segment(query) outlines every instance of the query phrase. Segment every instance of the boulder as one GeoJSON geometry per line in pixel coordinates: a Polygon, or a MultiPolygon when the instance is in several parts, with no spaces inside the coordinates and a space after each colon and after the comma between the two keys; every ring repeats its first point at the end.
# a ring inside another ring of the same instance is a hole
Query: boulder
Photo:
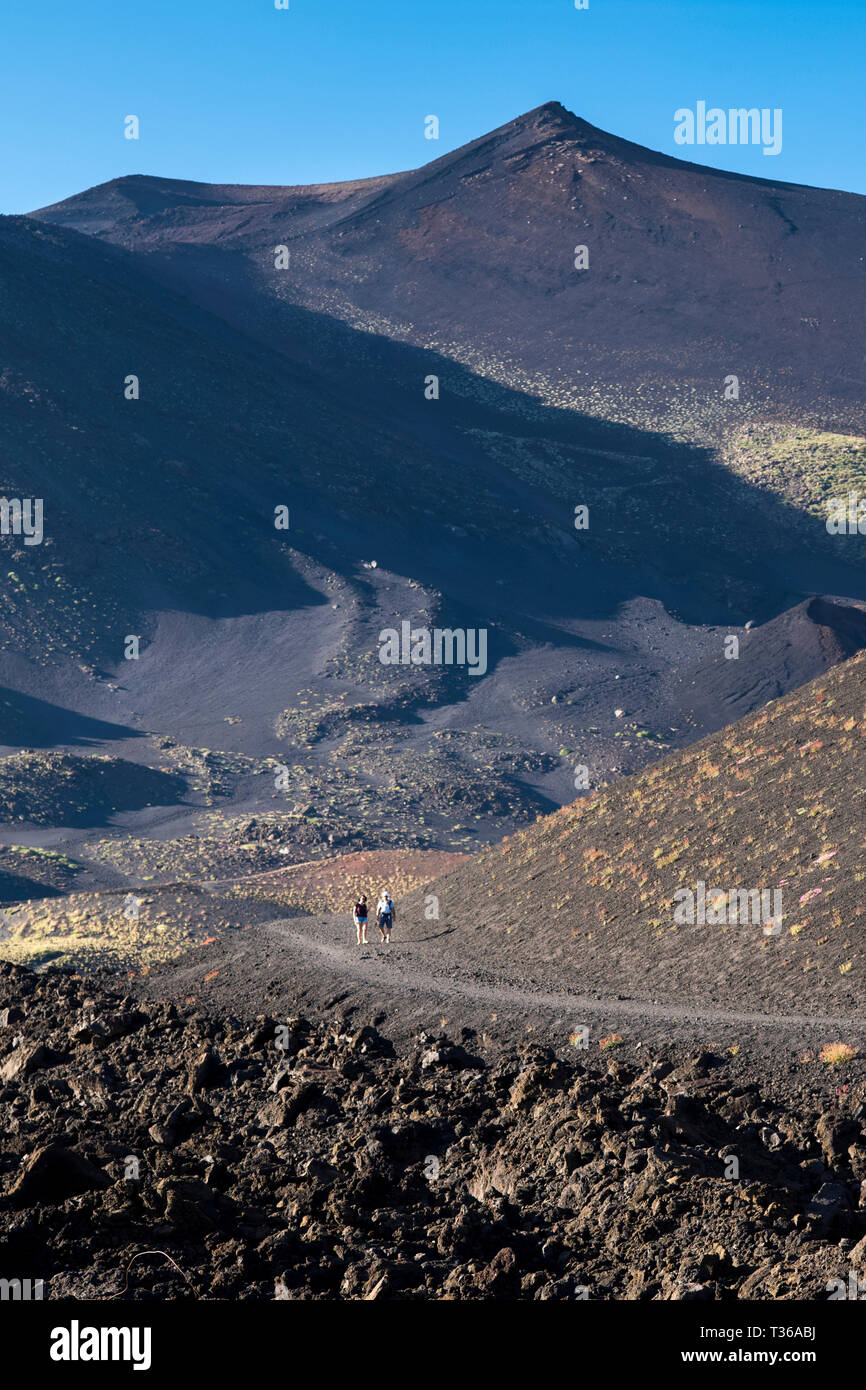
{"type": "Polygon", "coordinates": [[[103,1189],[111,1186],[111,1179],[82,1153],[58,1144],[50,1144],[39,1148],[28,1159],[8,1195],[16,1206],[28,1206],[43,1203],[59,1203],[74,1195],[96,1189],[103,1189]]]}
{"type": "Polygon", "coordinates": [[[61,1060],[61,1056],[48,1047],[39,1044],[30,1046],[22,1044],[11,1053],[0,1066],[0,1082],[19,1081],[41,1069],[52,1066],[61,1060]]]}

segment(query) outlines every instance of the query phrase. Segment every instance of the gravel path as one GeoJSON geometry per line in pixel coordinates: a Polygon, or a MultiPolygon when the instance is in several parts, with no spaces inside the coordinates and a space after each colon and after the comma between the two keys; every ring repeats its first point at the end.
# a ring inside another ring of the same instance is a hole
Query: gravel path
{"type": "Polygon", "coordinates": [[[146,992],[156,996],[193,994],[203,1006],[224,1007],[242,1015],[285,1010],[313,1014],[336,1012],[360,1023],[377,1015],[394,1037],[414,1035],[422,1027],[437,1029],[446,1015],[450,1030],[462,1024],[507,1038],[533,1033],[567,1044],[570,1033],[585,1023],[593,1040],[609,1029],[621,1031],[628,1041],[696,1040],[707,1046],[744,1042],[786,1053],[838,1038],[862,1041],[866,1020],[836,1014],[768,1013],[702,1006],[698,1004],[587,995],[565,989],[554,990],[530,977],[511,979],[493,975],[471,961],[461,961],[448,951],[449,930],[401,943],[398,933],[390,947],[374,943],[358,949],[346,916],[277,919],[230,936],[147,976],[146,992]]]}

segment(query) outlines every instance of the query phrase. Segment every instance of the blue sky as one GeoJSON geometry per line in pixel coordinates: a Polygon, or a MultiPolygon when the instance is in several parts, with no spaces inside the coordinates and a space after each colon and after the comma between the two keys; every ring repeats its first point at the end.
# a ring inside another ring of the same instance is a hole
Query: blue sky
{"type": "Polygon", "coordinates": [[[588,11],[575,11],[574,0],[291,0],[289,11],[277,11],[272,0],[74,0],[27,0],[5,10],[0,66],[0,212],[25,212],[124,173],[144,173],[217,182],[302,183],[351,178],[415,167],[552,98],[599,126],[653,148],[745,173],[866,193],[863,60],[866,53],[866,0],[591,0],[588,11]],[[710,106],[783,108],[783,153],[771,158],[752,146],[681,148],[673,142],[673,112],[703,100],[710,106]],[[142,122],[139,142],[123,139],[123,120],[134,113],[142,122]],[[431,113],[441,120],[439,143],[423,139],[423,121],[431,113]]]}

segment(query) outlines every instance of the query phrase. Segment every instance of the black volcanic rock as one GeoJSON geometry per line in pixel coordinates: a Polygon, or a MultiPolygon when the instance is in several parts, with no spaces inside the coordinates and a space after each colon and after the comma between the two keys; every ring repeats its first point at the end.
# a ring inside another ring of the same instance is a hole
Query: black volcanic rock
{"type": "Polygon", "coordinates": [[[111,1180],[81,1153],[57,1144],[51,1144],[36,1149],[8,1193],[13,1205],[24,1206],[46,1203],[56,1203],[77,1194],[107,1188],[111,1180]]]}
{"type": "MultiPolygon", "coordinates": [[[[333,1023],[305,1024],[306,1046],[289,1063],[300,1081],[294,1096],[283,1090],[264,1109],[305,1098],[288,1129],[261,1111],[268,1071],[235,1087],[210,1087],[207,1106],[186,1092],[189,1070],[200,1064],[202,1036],[212,1035],[229,1070],[278,1055],[278,1019],[249,1031],[230,1019],[154,1002],[132,1050],[126,1037],[110,1040],[103,1063],[113,1069],[111,1124],[87,1082],[93,1063],[80,1047],[58,1066],[68,1091],[46,1090],[38,1073],[23,1075],[3,1091],[11,1121],[0,1136],[0,1266],[44,1278],[48,1297],[355,1300],[566,1301],[610,1299],[822,1299],[859,1259],[866,1223],[860,1185],[843,1144],[864,1139],[862,1118],[833,1094],[833,1078],[799,1080],[785,1064],[747,1086],[751,1113],[771,1110],[786,1142],[772,1148],[763,1130],[731,1106],[737,1092],[730,1057],[713,1059],[712,1082],[691,1080],[695,1058],[671,1061],[657,1053],[599,1070],[541,1046],[485,1051],[472,1069],[419,1065],[418,1055],[359,1054],[354,1034],[333,1023]],[[725,1156],[734,1151],[743,1169],[739,1181],[727,1176],[725,1156]],[[147,1125],[157,1111],[167,1125],[147,1125]]],[[[0,1001],[8,1009],[25,997],[31,1043],[45,1048],[57,1015],[77,1010],[86,994],[101,1017],[117,1013],[120,996],[110,975],[84,981],[55,971],[38,976],[6,967],[0,1001]]],[[[457,1047],[445,1034],[421,1042],[447,1052],[457,1047]]]]}

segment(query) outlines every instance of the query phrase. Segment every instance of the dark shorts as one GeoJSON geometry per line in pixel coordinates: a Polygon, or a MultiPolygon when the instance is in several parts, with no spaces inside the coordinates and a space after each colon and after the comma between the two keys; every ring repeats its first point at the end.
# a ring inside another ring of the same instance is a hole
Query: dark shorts
{"type": "Polygon", "coordinates": [[[392,918],[391,914],[381,914],[379,924],[384,929],[390,931],[392,926],[392,918]]]}

